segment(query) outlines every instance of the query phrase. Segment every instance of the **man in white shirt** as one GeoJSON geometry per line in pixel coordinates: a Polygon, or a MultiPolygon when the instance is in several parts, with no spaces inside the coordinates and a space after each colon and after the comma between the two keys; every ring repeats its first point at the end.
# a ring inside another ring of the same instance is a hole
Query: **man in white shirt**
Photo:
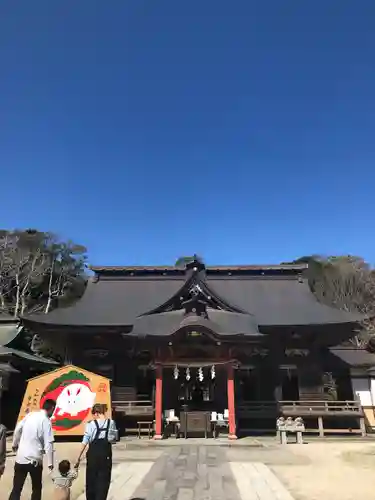
{"type": "Polygon", "coordinates": [[[45,400],[42,411],[33,412],[29,413],[17,426],[14,433],[13,442],[13,450],[17,451],[14,474],[13,487],[9,500],[20,500],[22,491],[27,475],[30,474],[32,483],[32,491],[31,500],[41,500],[42,486],[43,455],[46,454],[49,469],[53,470],[54,456],[53,444],[54,440],[50,418],[51,418],[54,412],[56,404],[54,400],[45,400]]]}

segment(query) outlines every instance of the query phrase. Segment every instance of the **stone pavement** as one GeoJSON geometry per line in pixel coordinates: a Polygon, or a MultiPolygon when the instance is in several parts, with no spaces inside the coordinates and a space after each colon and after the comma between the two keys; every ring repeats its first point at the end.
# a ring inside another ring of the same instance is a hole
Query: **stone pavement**
{"type": "Polygon", "coordinates": [[[255,463],[231,463],[231,468],[239,490],[242,500],[293,500],[292,496],[280,482],[270,469],[265,464],[253,462],[255,463]]]}
{"type": "MultiPolygon", "coordinates": [[[[133,498],[148,500],[294,500],[290,494],[265,464],[249,460],[231,461],[225,448],[201,445],[179,445],[162,451],[154,462],[151,457],[145,460],[120,462],[114,467],[112,483],[108,500],[129,500],[133,498]]],[[[78,500],[85,500],[85,496],[81,495],[78,500]]]]}

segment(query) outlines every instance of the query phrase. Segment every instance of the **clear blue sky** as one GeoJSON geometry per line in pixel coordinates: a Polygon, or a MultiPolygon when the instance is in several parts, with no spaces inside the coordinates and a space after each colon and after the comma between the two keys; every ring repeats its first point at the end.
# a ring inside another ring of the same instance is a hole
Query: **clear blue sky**
{"type": "Polygon", "coordinates": [[[274,263],[312,253],[336,254],[353,253],[375,262],[374,199],[375,167],[375,1],[227,0],[34,0],[2,0],[0,8],[0,111],[1,227],[31,227],[53,231],[87,246],[91,264],[170,264],[181,254],[199,253],[210,263],[274,263]]]}

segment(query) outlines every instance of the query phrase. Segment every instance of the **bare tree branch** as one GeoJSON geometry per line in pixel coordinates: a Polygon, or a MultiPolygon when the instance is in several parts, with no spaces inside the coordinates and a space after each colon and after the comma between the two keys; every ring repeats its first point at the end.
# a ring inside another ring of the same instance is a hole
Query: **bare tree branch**
{"type": "Polygon", "coordinates": [[[47,313],[64,302],[73,299],[78,296],[84,288],[86,251],[85,247],[69,242],[61,242],[55,235],[31,229],[26,231],[16,230],[12,231],[0,230],[0,311],[10,312],[15,317],[39,310],[47,313]]]}
{"type": "Polygon", "coordinates": [[[375,350],[375,273],[362,258],[354,256],[338,256],[324,257],[316,256],[304,257],[298,260],[309,264],[308,271],[309,284],[313,292],[319,301],[346,311],[363,313],[367,318],[362,323],[357,334],[351,341],[354,346],[362,348],[370,345],[372,340],[375,350]]]}

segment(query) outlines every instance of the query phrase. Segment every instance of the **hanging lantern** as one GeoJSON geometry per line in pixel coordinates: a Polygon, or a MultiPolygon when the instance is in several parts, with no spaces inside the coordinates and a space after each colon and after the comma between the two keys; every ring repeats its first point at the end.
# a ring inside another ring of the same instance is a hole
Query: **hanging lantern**
{"type": "Polygon", "coordinates": [[[215,366],[213,365],[211,368],[211,379],[214,380],[216,376],[215,370],[215,366]]]}
{"type": "Polygon", "coordinates": [[[189,381],[191,377],[190,372],[189,366],[186,370],[186,380],[189,381]]]}
{"type": "Polygon", "coordinates": [[[203,369],[200,367],[198,371],[198,379],[201,383],[202,382],[204,378],[203,369]]]}
{"type": "Polygon", "coordinates": [[[179,370],[177,366],[177,364],[174,369],[173,375],[175,380],[177,380],[179,377],[179,370]]]}

